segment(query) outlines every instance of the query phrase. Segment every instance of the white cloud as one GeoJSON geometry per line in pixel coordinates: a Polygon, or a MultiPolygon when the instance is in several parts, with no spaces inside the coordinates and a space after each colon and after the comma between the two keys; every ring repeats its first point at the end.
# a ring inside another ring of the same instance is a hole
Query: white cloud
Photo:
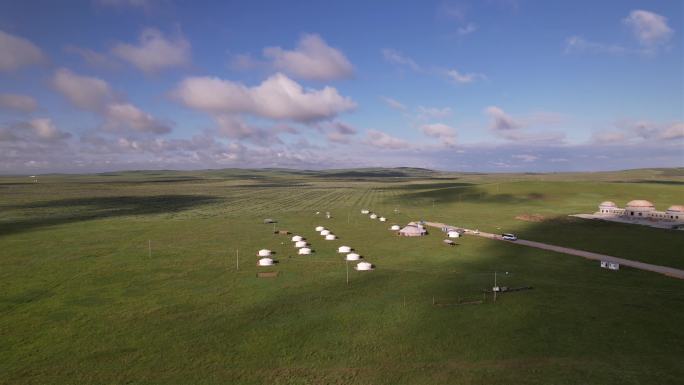
{"type": "Polygon", "coordinates": [[[448,117],[453,114],[453,110],[449,107],[445,107],[441,108],[437,107],[429,107],[419,106],[417,110],[418,110],[418,119],[440,119],[448,117]]]}
{"type": "Polygon", "coordinates": [[[0,109],[10,110],[28,113],[36,110],[38,106],[36,100],[30,96],[15,94],[0,94],[0,109]]]}
{"type": "Polygon", "coordinates": [[[332,122],[328,127],[327,139],[332,142],[343,143],[349,143],[352,136],[357,134],[358,130],[354,127],[348,124],[341,122],[332,122]]]}
{"type": "Polygon", "coordinates": [[[660,139],[668,140],[675,139],[680,139],[684,138],[684,122],[677,122],[662,130],[659,135],[660,139]]]}
{"type": "Polygon", "coordinates": [[[427,136],[437,138],[445,145],[452,146],[456,144],[456,130],[448,125],[441,123],[436,123],[432,124],[427,124],[420,127],[421,131],[427,136]]]}
{"type": "Polygon", "coordinates": [[[100,111],[109,103],[114,99],[114,94],[108,83],[101,79],[93,77],[78,75],[67,69],[62,68],[56,71],[53,77],[52,82],[55,88],[67,98],[71,103],[80,108],[92,111],[100,111]]]}
{"type": "Polygon", "coordinates": [[[471,83],[477,80],[481,80],[486,79],[485,75],[478,73],[462,73],[455,69],[450,70],[446,71],[446,76],[457,83],[462,84],[466,84],[471,83]]]}
{"type": "Polygon", "coordinates": [[[154,72],[173,67],[177,67],[187,65],[190,61],[190,42],[181,36],[173,40],[167,39],[159,30],[152,28],[148,28],[143,30],[140,36],[138,45],[119,43],[113,47],[112,52],[113,54],[146,72],[154,72]]]}
{"type": "Polygon", "coordinates": [[[159,121],[130,103],[112,103],[107,106],[105,114],[108,120],[105,126],[108,130],[131,129],[138,132],[143,132],[162,134],[170,132],[171,128],[166,124],[159,121]]]}
{"type": "Polygon", "coordinates": [[[412,59],[393,49],[386,48],[381,51],[384,58],[387,62],[398,65],[407,67],[415,71],[421,71],[421,67],[412,59]]]}
{"type": "Polygon", "coordinates": [[[633,10],[623,21],[627,26],[631,28],[634,35],[641,44],[647,47],[654,47],[667,42],[673,34],[673,30],[667,25],[667,20],[664,16],[651,12],[643,10],[633,10]]]}
{"type": "Polygon", "coordinates": [[[279,47],[266,47],[263,52],[264,56],[272,60],[273,66],[277,69],[298,78],[313,80],[331,80],[343,78],[347,78],[353,75],[354,69],[352,65],[343,53],[339,50],[328,45],[319,35],[311,34],[307,34],[301,38],[296,49],[292,50],[285,50],[279,47]]]}
{"type": "Polygon", "coordinates": [[[12,35],[0,30],[0,71],[13,71],[25,66],[41,63],[45,61],[45,57],[41,50],[30,41],[24,38],[12,35]]]}
{"type": "Polygon", "coordinates": [[[349,98],[341,96],[335,88],[325,87],[319,90],[305,89],[299,84],[282,74],[278,73],[270,77],[257,86],[253,87],[248,87],[242,84],[213,77],[190,77],[183,80],[173,92],[174,96],[188,107],[212,113],[231,114],[247,114],[277,120],[289,120],[301,122],[311,122],[330,119],[343,112],[354,109],[357,105],[349,98]]]}
{"type": "Polygon", "coordinates": [[[565,54],[576,53],[581,53],[585,52],[594,53],[622,54],[634,52],[618,45],[613,45],[588,41],[579,36],[571,36],[565,40],[565,54]]]}
{"type": "Polygon", "coordinates": [[[366,139],[365,143],[374,147],[396,150],[409,148],[411,145],[408,141],[398,138],[392,136],[384,132],[376,130],[368,130],[366,139]]]}
{"type": "Polygon", "coordinates": [[[527,132],[525,129],[531,126],[555,124],[560,123],[562,119],[560,115],[552,113],[542,112],[533,113],[522,117],[514,117],[508,114],[500,108],[496,106],[489,106],[483,112],[489,116],[491,120],[489,128],[494,134],[504,139],[517,142],[540,143],[558,143],[564,140],[565,134],[561,132],[527,132]]]}
{"type": "Polygon", "coordinates": [[[492,119],[491,123],[490,128],[495,131],[500,131],[513,130],[518,129],[522,127],[521,123],[515,120],[509,115],[504,112],[501,108],[494,106],[490,106],[485,109],[485,113],[492,119]]]}
{"type": "Polygon", "coordinates": [[[51,140],[55,140],[64,139],[70,137],[71,135],[67,133],[60,131],[56,127],[49,118],[37,118],[29,121],[28,126],[35,134],[39,139],[51,141],[51,140]]]}
{"type": "Polygon", "coordinates": [[[408,109],[405,105],[398,101],[394,99],[388,97],[380,96],[381,100],[388,106],[393,109],[401,111],[405,111],[408,109]]]}
{"type": "Polygon", "coordinates": [[[57,142],[72,136],[69,133],[59,130],[49,118],[37,118],[26,121],[22,121],[5,127],[0,127],[0,142],[15,142],[23,144],[27,144],[39,142],[43,143],[52,142],[57,142]]]}

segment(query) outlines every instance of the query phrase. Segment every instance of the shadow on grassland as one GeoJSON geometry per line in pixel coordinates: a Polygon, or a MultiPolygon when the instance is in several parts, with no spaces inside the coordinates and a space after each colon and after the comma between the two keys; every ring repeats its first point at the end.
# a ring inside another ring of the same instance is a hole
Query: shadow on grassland
{"type": "Polygon", "coordinates": [[[443,203],[458,202],[483,203],[506,203],[510,204],[523,203],[547,199],[544,193],[532,192],[516,195],[507,193],[497,194],[493,194],[472,185],[462,183],[457,186],[440,188],[441,187],[419,192],[413,192],[402,194],[399,199],[404,200],[435,200],[443,203]]]}
{"type": "Polygon", "coordinates": [[[11,210],[28,210],[29,212],[0,223],[0,236],[19,233],[39,228],[91,220],[136,215],[148,215],[178,212],[220,201],[218,197],[202,195],[158,195],[154,196],[125,196],[86,198],[74,198],[32,203],[5,207],[11,210]]]}

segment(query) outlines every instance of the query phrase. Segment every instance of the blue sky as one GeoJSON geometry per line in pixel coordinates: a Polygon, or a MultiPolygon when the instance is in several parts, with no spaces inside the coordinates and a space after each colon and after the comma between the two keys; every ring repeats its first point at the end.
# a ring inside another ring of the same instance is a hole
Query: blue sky
{"type": "Polygon", "coordinates": [[[415,166],[464,171],[572,171],[684,165],[684,55],[682,51],[683,3],[676,1],[559,2],[512,0],[409,2],[382,1],[308,2],[198,2],[163,0],[98,0],[65,2],[37,1],[0,3],[0,173],[78,172],[129,169],[245,167],[330,168],[376,166],[415,166]]]}

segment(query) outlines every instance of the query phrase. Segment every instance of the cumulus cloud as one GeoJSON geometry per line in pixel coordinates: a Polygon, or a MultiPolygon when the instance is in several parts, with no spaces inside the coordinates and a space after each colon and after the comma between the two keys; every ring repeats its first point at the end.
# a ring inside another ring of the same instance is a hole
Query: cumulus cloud
{"type": "Polygon", "coordinates": [[[594,132],[590,140],[591,144],[612,145],[628,145],[648,143],[681,143],[680,139],[684,139],[684,122],[679,121],[668,123],[660,123],[643,120],[637,121],[617,121],[614,128],[594,132]]]}
{"type": "Polygon", "coordinates": [[[152,28],[147,28],[141,32],[138,45],[133,44],[119,43],[112,48],[112,53],[121,59],[130,63],[145,72],[155,72],[169,68],[187,65],[190,61],[190,51],[191,47],[189,41],[180,36],[172,40],[165,37],[159,30],[152,28]]]}
{"type": "Polygon", "coordinates": [[[513,117],[497,106],[489,106],[483,112],[489,116],[491,121],[489,127],[490,131],[501,138],[511,141],[534,143],[562,142],[565,138],[565,134],[561,132],[530,132],[525,130],[531,126],[557,124],[562,121],[562,117],[558,114],[543,112],[539,112],[520,117],[513,117]]]}
{"type": "Polygon", "coordinates": [[[392,136],[384,132],[376,130],[368,130],[366,138],[365,143],[371,146],[386,149],[396,150],[401,149],[406,149],[411,146],[409,142],[405,140],[398,138],[392,136]]]}
{"type": "Polygon", "coordinates": [[[163,134],[171,131],[170,125],[154,118],[134,105],[116,96],[108,83],[102,79],[76,74],[67,69],[60,69],[55,72],[52,81],[55,89],[67,98],[74,106],[97,114],[103,117],[105,122],[103,127],[109,131],[131,130],[140,133],[148,133],[163,134]]]}
{"type": "Polygon", "coordinates": [[[54,142],[69,138],[72,134],[59,130],[50,118],[36,118],[25,121],[17,122],[8,126],[0,127],[0,141],[19,141],[29,143],[37,141],[44,142],[54,142]]]}
{"type": "Polygon", "coordinates": [[[39,48],[27,39],[21,37],[15,36],[0,30],[0,71],[5,71],[7,72],[16,70],[26,66],[37,64],[45,61],[45,56],[39,48]]]}
{"type": "Polygon", "coordinates": [[[335,88],[327,86],[319,90],[305,89],[295,81],[282,74],[278,73],[263,81],[259,86],[249,87],[239,83],[212,77],[189,77],[180,82],[172,94],[177,99],[188,107],[212,113],[225,114],[245,114],[277,120],[288,120],[307,123],[323,120],[331,119],[343,112],[356,108],[356,103],[349,98],[341,96],[335,88]]]}
{"type": "Polygon", "coordinates": [[[279,47],[266,47],[263,52],[264,56],[272,61],[272,65],[277,69],[298,78],[313,80],[331,80],[352,77],[354,70],[352,65],[347,58],[339,49],[331,47],[318,35],[314,34],[307,34],[302,37],[294,50],[286,50],[279,47]]]}
{"type": "Polygon", "coordinates": [[[655,13],[643,10],[633,10],[623,21],[632,31],[641,45],[648,47],[654,47],[666,43],[670,39],[673,34],[673,30],[669,26],[665,17],[655,13]]]}
{"type": "Polygon", "coordinates": [[[490,106],[485,109],[485,113],[491,118],[491,122],[490,127],[493,131],[502,131],[513,130],[517,129],[522,128],[522,124],[506,113],[500,108],[495,106],[490,106]]]}
{"type": "Polygon", "coordinates": [[[441,123],[435,123],[431,124],[427,124],[420,127],[421,131],[427,136],[436,138],[440,140],[443,144],[448,146],[452,146],[456,144],[456,130],[448,125],[441,123]]]}
{"type": "Polygon", "coordinates": [[[0,95],[0,109],[23,112],[28,113],[32,112],[36,110],[38,106],[36,100],[29,96],[17,94],[11,94],[5,93],[0,95]]]}
{"type": "Polygon", "coordinates": [[[414,71],[422,71],[421,67],[411,58],[402,54],[400,52],[390,48],[384,48],[381,52],[385,60],[390,63],[401,66],[405,66],[414,71]]]}
{"type": "Polygon", "coordinates": [[[667,140],[676,139],[680,139],[684,138],[684,122],[676,122],[665,128],[660,132],[659,137],[661,139],[667,140]]]}
{"type": "Polygon", "coordinates": [[[459,84],[466,84],[474,82],[478,80],[483,80],[487,78],[484,74],[476,73],[462,73],[455,69],[450,70],[446,71],[446,76],[453,81],[459,84]]]}
{"type": "Polygon", "coordinates": [[[348,124],[341,122],[332,122],[327,126],[328,131],[326,136],[328,140],[332,142],[343,143],[348,143],[351,141],[351,137],[357,134],[358,130],[354,127],[348,124]]]}
{"type": "Polygon", "coordinates": [[[398,101],[394,99],[388,97],[380,96],[381,100],[388,106],[393,109],[401,111],[405,111],[408,109],[405,105],[398,101]]]}

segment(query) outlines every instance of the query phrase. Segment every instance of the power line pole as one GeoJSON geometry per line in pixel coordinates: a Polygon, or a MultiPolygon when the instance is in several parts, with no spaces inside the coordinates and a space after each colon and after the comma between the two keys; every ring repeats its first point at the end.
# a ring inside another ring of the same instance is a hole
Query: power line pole
{"type": "Polygon", "coordinates": [[[236,270],[239,270],[239,249],[236,249],[236,270]]]}
{"type": "Polygon", "coordinates": [[[148,256],[150,259],[152,255],[151,248],[151,240],[148,240],[148,256]]]}
{"type": "Polygon", "coordinates": [[[347,260],[346,262],[346,283],[348,286],[349,282],[349,271],[348,266],[349,264],[347,260]]]}
{"type": "Polygon", "coordinates": [[[494,302],[496,302],[497,294],[497,273],[495,270],[494,275],[494,285],[493,289],[494,293],[494,302]]]}

